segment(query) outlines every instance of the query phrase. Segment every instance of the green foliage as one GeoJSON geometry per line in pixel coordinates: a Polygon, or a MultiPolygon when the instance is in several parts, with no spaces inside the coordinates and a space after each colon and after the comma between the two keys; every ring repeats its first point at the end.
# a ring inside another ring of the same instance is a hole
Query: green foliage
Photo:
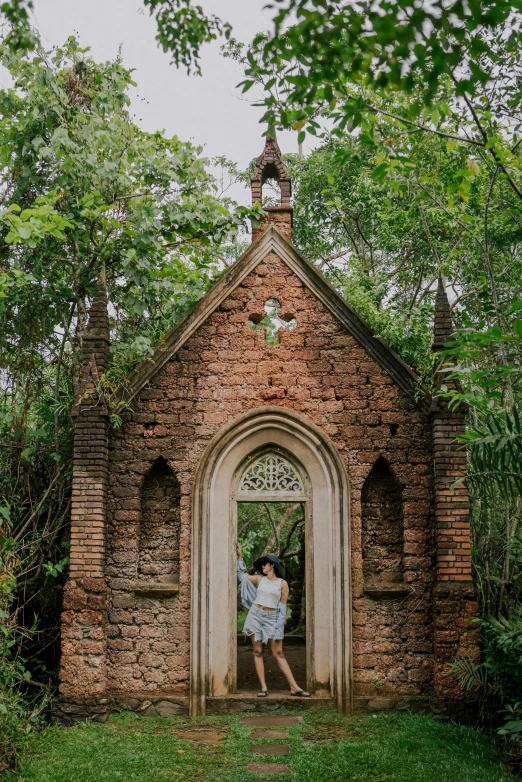
{"type": "Polygon", "coordinates": [[[125,320],[125,329],[154,331],[161,320],[164,331],[200,296],[218,270],[215,251],[220,243],[224,249],[246,217],[246,209],[230,210],[226,202],[215,198],[215,187],[196,148],[177,139],[143,132],[134,124],[128,112],[128,90],[135,82],[119,60],[98,67],[71,37],[65,46],[47,54],[40,50],[33,59],[5,54],[4,61],[17,81],[17,90],[5,90],[0,96],[1,138],[0,159],[10,172],[6,177],[7,191],[2,215],[6,273],[31,274],[34,279],[22,277],[23,285],[12,286],[0,312],[7,341],[19,354],[19,334],[30,334],[31,346],[39,339],[59,354],[61,346],[56,330],[63,332],[66,345],[77,349],[78,334],[67,334],[69,321],[81,331],[86,302],[103,265],[106,269],[110,298],[115,310],[116,328],[125,320]]]}
{"type": "Polygon", "coordinates": [[[498,730],[498,734],[508,740],[515,746],[522,747],[522,703],[518,701],[513,704],[509,704],[502,710],[505,722],[498,730]]]}
{"type": "Polygon", "coordinates": [[[64,46],[46,53],[39,43],[32,55],[2,47],[0,57],[15,81],[14,89],[0,89],[0,163],[3,183],[0,225],[0,538],[3,554],[0,563],[0,595],[10,596],[3,609],[8,615],[16,656],[8,664],[24,665],[31,679],[17,690],[13,682],[4,686],[13,696],[10,714],[34,713],[33,691],[57,677],[61,589],[67,575],[70,504],[72,432],[71,408],[79,386],[87,310],[98,278],[105,271],[111,308],[112,362],[104,383],[109,397],[137,362],[149,354],[168,329],[196,302],[237,251],[236,238],[250,212],[221,197],[199,149],[176,138],[142,131],[129,115],[129,91],[135,82],[120,60],[99,64],[71,37],[64,46]]]}
{"type": "Polygon", "coordinates": [[[513,693],[522,692],[522,613],[509,619],[501,617],[499,619],[479,620],[483,630],[483,660],[481,664],[489,670],[488,685],[504,700],[512,697],[513,693]]]}
{"type": "Polygon", "coordinates": [[[240,502],[238,506],[238,540],[242,548],[245,561],[251,563],[260,556],[265,554],[274,553],[283,560],[285,568],[292,568],[296,563],[298,553],[304,543],[303,533],[305,520],[304,515],[304,508],[302,503],[278,503],[274,502],[262,503],[254,503],[240,502]]]}
{"type": "Polygon", "coordinates": [[[500,616],[500,619],[477,620],[482,628],[483,645],[481,661],[477,664],[465,659],[458,659],[452,664],[451,673],[457,677],[465,691],[479,697],[482,710],[486,718],[498,724],[499,716],[504,722],[497,730],[498,734],[515,747],[522,744],[522,709],[519,701],[513,700],[522,690],[522,614],[519,610],[510,620],[500,616]],[[504,708],[499,708],[502,703],[504,708]]]}
{"type": "Polygon", "coordinates": [[[470,429],[461,439],[470,448],[470,468],[468,481],[480,487],[489,499],[494,499],[499,493],[505,501],[522,496],[522,427],[517,407],[513,406],[510,410],[504,410],[496,414],[485,415],[483,424],[470,429]]]}
{"type": "Polygon", "coordinates": [[[192,70],[200,75],[199,56],[200,47],[222,35],[228,38],[232,27],[227,23],[223,23],[216,15],[207,16],[200,5],[192,5],[191,0],[143,0],[151,15],[155,16],[158,28],[157,40],[165,52],[170,52],[173,62],[177,66],[183,65],[189,74],[192,70]]]}
{"type": "Polygon", "coordinates": [[[43,713],[47,705],[46,701],[40,699],[35,703],[12,688],[2,687],[0,691],[0,772],[7,767],[16,767],[19,762],[20,754],[24,748],[28,734],[41,728],[44,723],[43,713]]]}
{"type": "MultiPolygon", "coordinates": [[[[0,536],[0,769],[17,765],[24,740],[28,733],[41,726],[43,713],[47,706],[47,696],[42,697],[39,691],[35,696],[31,673],[21,659],[21,642],[31,637],[36,628],[20,631],[17,610],[11,610],[15,600],[17,580],[15,574],[18,568],[20,552],[13,539],[0,536]]],[[[9,513],[4,513],[4,522],[8,522],[9,513]]]]}
{"type": "Polygon", "coordinates": [[[8,47],[12,52],[19,51],[21,52],[33,49],[36,43],[36,37],[31,29],[29,19],[29,12],[33,10],[33,0],[3,0],[0,4],[0,19],[3,18],[7,24],[7,34],[4,35],[4,46],[8,47]]]}
{"type": "Polygon", "coordinates": [[[332,90],[328,86],[338,87],[339,83],[365,81],[373,85],[410,91],[419,73],[425,82],[427,104],[444,74],[465,68],[467,78],[462,87],[472,91],[478,84],[486,82],[491,74],[483,60],[493,35],[510,23],[514,26],[508,45],[515,47],[519,32],[516,22],[516,12],[522,10],[521,0],[477,0],[469,5],[438,0],[432,3],[413,6],[406,1],[372,3],[368,0],[355,4],[346,1],[320,0],[289,0],[279,4],[279,12],[274,16],[275,30],[263,49],[264,60],[271,64],[276,63],[283,70],[295,58],[300,66],[287,71],[298,97],[298,103],[316,100],[318,91],[324,100],[332,101],[332,90]],[[309,79],[307,96],[304,79],[309,79]]]}
{"type": "Polygon", "coordinates": [[[520,127],[520,82],[514,77],[520,67],[522,3],[502,0],[479,0],[469,5],[439,0],[413,8],[406,0],[352,3],[327,0],[287,0],[275,16],[273,34],[256,36],[248,52],[248,67],[243,87],[246,91],[259,82],[264,86],[265,120],[271,129],[280,126],[316,133],[319,129],[318,114],[329,114],[337,131],[342,132],[370,122],[379,136],[387,120],[398,117],[381,103],[388,94],[398,91],[411,96],[404,111],[398,113],[403,123],[403,132],[424,130],[445,135],[449,141],[466,141],[472,149],[482,150],[497,164],[520,196],[522,192],[516,183],[519,166],[513,147],[503,145],[499,130],[506,121],[517,132],[520,127]],[[444,128],[446,120],[459,115],[462,133],[456,134],[444,128]],[[453,84],[454,100],[448,101],[443,93],[447,83],[453,84]],[[378,116],[376,123],[369,119],[371,115],[378,116]],[[365,91],[369,86],[373,91],[370,96],[365,91]],[[473,131],[466,134],[465,125],[473,131]]]}

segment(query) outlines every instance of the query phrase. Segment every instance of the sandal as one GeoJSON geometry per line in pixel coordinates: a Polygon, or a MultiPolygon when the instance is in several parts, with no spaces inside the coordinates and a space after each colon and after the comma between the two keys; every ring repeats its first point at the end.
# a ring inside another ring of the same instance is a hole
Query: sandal
{"type": "Polygon", "coordinates": [[[267,697],[268,695],[268,690],[260,690],[260,691],[257,695],[258,698],[267,697]]]}
{"type": "Polygon", "coordinates": [[[307,692],[306,692],[303,690],[299,690],[295,692],[292,692],[291,694],[292,696],[297,697],[311,697],[311,693],[307,692]]]}

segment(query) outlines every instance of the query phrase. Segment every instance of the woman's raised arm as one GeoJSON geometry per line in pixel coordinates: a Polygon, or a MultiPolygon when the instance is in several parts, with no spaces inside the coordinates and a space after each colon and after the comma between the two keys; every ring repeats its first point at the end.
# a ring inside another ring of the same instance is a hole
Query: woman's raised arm
{"type": "Polygon", "coordinates": [[[236,551],[238,559],[238,564],[243,562],[243,568],[238,567],[238,580],[241,581],[246,577],[250,582],[257,587],[262,577],[258,575],[250,575],[246,573],[246,568],[243,561],[242,552],[240,544],[236,542],[236,551]]]}

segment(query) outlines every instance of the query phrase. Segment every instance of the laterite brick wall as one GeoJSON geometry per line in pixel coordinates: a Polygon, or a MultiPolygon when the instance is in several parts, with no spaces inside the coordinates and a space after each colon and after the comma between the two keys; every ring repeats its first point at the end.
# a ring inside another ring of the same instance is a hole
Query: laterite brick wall
{"type": "MultiPolygon", "coordinates": [[[[76,409],[71,545],[71,571],[63,602],[60,708],[66,720],[88,715],[103,719],[110,704],[172,712],[185,707],[189,687],[191,572],[191,497],[196,469],[205,448],[224,426],[248,410],[272,404],[295,411],[323,430],[331,439],[346,466],[350,484],[353,608],[352,635],[354,690],[359,708],[382,707],[406,698],[460,699],[462,695],[446,671],[455,654],[476,659],[478,634],[469,621],[478,612],[470,575],[468,499],[465,487],[452,485],[465,472],[465,456],[455,444],[455,436],[463,431],[465,410],[450,411],[443,399],[436,398],[429,413],[408,396],[273,251],[230,294],[136,397],[119,430],[110,431],[99,380],[108,363],[109,335],[106,295],[101,287],[93,303],[84,344],[83,382],[76,409]],[[267,345],[264,330],[250,331],[248,321],[260,322],[269,299],[277,299],[287,320],[296,318],[297,329],[280,332],[280,345],[267,345]],[[173,587],[160,598],[142,588],[144,581],[173,587]],[[144,701],[169,697],[159,706],[144,706],[144,701]]],[[[452,331],[449,305],[441,283],[437,297],[434,350],[440,349],[452,331]]],[[[266,223],[277,221],[288,235],[291,225],[291,208],[271,210],[266,223]]]]}
{"type": "Polygon", "coordinates": [[[358,694],[425,694],[432,683],[433,649],[430,589],[434,578],[431,427],[428,419],[274,253],[270,255],[231,295],[141,393],[130,416],[119,432],[112,432],[110,444],[110,488],[108,506],[107,573],[110,578],[107,675],[110,692],[188,694],[189,650],[191,489],[197,464],[206,446],[225,424],[250,408],[278,404],[300,413],[328,433],[346,464],[351,483],[354,607],[354,678],[358,694]],[[404,538],[403,564],[405,581],[413,588],[413,597],[394,601],[377,600],[364,594],[361,530],[361,489],[379,455],[383,456],[402,487],[404,538]],[[180,484],[180,588],[178,596],[159,601],[137,596],[131,589],[138,572],[142,485],[157,457],[165,458],[180,484]],[[270,298],[277,298],[283,310],[297,318],[297,329],[282,333],[279,346],[266,345],[264,331],[254,332],[246,326],[250,315],[259,313],[270,298]]]}
{"type": "Polygon", "coordinates": [[[65,586],[63,599],[60,692],[62,716],[66,719],[104,714],[106,705],[99,703],[106,691],[107,595],[107,582],[105,576],[105,549],[106,503],[108,480],[108,414],[101,394],[99,381],[109,362],[109,329],[106,294],[102,283],[97,292],[90,313],[83,346],[84,355],[81,386],[73,414],[75,418],[74,459],[71,518],[70,578],[65,586]]]}

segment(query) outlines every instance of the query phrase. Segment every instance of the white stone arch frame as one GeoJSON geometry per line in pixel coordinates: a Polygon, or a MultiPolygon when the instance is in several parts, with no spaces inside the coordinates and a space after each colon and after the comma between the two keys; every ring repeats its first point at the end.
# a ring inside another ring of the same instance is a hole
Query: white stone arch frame
{"type": "Polygon", "coordinates": [[[348,476],[334,445],[320,429],[295,412],[277,407],[262,407],[240,416],[224,428],[208,446],[197,469],[193,490],[190,685],[191,714],[205,714],[206,697],[227,697],[235,688],[236,640],[235,620],[236,612],[236,558],[234,548],[237,526],[236,516],[238,472],[251,455],[275,448],[289,454],[308,480],[307,500],[307,654],[309,684],[317,695],[334,698],[341,713],[351,713],[352,695],[350,533],[348,476]]]}

